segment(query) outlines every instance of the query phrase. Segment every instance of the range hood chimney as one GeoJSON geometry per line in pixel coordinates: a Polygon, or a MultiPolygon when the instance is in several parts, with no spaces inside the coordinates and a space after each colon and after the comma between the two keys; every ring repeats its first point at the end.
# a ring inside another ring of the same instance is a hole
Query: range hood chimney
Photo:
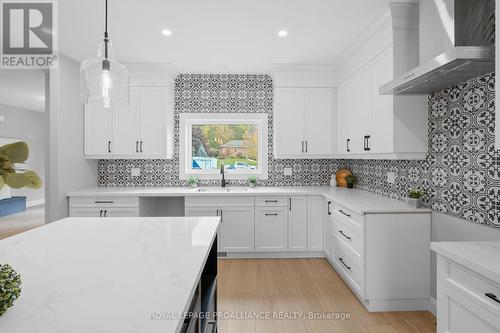
{"type": "Polygon", "coordinates": [[[495,71],[495,53],[494,49],[495,37],[495,0],[420,0],[419,36],[420,48],[420,65],[388,83],[381,86],[379,90],[381,94],[405,95],[414,95],[427,94],[448,88],[454,85],[475,77],[495,71]]]}

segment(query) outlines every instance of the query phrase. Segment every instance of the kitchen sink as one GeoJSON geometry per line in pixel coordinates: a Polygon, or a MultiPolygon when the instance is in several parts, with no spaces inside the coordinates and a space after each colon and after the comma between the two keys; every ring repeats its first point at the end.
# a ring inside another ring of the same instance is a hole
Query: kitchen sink
{"type": "Polygon", "coordinates": [[[200,188],[196,189],[196,192],[216,193],[223,192],[247,192],[248,189],[243,187],[229,187],[223,188],[219,187],[215,187],[211,188],[210,187],[206,188],[200,188]]]}

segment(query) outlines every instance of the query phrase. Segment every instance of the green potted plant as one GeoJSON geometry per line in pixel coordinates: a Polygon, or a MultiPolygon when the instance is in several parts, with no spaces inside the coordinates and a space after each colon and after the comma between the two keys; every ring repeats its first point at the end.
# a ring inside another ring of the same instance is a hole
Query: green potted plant
{"type": "Polygon", "coordinates": [[[250,188],[254,188],[256,187],[257,179],[255,176],[250,176],[248,179],[249,186],[250,188]]]}
{"type": "Polygon", "coordinates": [[[194,176],[190,176],[187,181],[188,181],[188,183],[191,187],[195,188],[197,187],[199,183],[199,179],[198,178],[194,176]]]}
{"type": "Polygon", "coordinates": [[[13,305],[13,303],[19,296],[21,292],[21,280],[20,276],[10,265],[6,264],[2,265],[0,263],[0,316],[9,308],[13,305]]]}
{"type": "Polygon", "coordinates": [[[42,186],[42,182],[39,176],[35,172],[16,167],[16,164],[22,163],[26,161],[29,155],[29,150],[28,145],[24,142],[17,142],[5,145],[0,148],[0,199],[10,198],[10,188],[18,189],[23,187],[37,189],[42,186]]]}
{"type": "Polygon", "coordinates": [[[353,188],[355,183],[357,183],[357,177],[353,175],[347,175],[345,178],[345,179],[347,183],[347,187],[352,189],[353,188]]]}
{"type": "Polygon", "coordinates": [[[408,192],[408,196],[405,200],[407,205],[408,206],[412,208],[420,208],[422,205],[422,197],[424,196],[424,192],[422,190],[418,189],[412,189],[408,192]]]}

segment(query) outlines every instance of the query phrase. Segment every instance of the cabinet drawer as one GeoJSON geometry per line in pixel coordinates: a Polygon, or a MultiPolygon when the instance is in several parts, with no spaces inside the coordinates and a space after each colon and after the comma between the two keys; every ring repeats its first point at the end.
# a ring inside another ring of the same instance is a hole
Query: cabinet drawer
{"type": "Polygon", "coordinates": [[[288,203],[287,198],[286,196],[256,196],[255,201],[255,205],[258,206],[269,206],[284,207],[288,207],[288,203]]]}
{"type": "Polygon", "coordinates": [[[223,206],[227,207],[234,206],[239,207],[254,206],[254,196],[232,196],[229,194],[222,196],[217,195],[215,196],[189,196],[185,198],[185,207],[194,206],[201,206],[199,207],[208,206],[215,206],[219,207],[223,206]]]}
{"type": "Polygon", "coordinates": [[[93,208],[87,208],[85,207],[81,208],[78,207],[74,208],[69,208],[69,217],[103,217],[101,218],[109,217],[139,217],[139,209],[134,207],[128,208],[111,208],[107,207],[93,208]]]}
{"type": "Polygon", "coordinates": [[[70,197],[69,202],[69,207],[139,207],[139,197],[124,197],[102,196],[92,196],[90,197],[70,197]]]}
{"type": "Polygon", "coordinates": [[[495,296],[500,301],[500,285],[497,284],[453,262],[440,257],[439,262],[440,267],[438,275],[438,279],[450,286],[456,289],[463,294],[470,298],[496,315],[500,317],[500,303],[494,300],[495,296]],[[490,296],[489,298],[486,294],[490,296]]]}
{"type": "Polygon", "coordinates": [[[334,249],[334,255],[335,261],[338,267],[340,267],[341,273],[344,277],[347,283],[364,299],[365,297],[364,268],[358,264],[351,254],[347,253],[343,248],[335,244],[334,249]]]}
{"type": "Polygon", "coordinates": [[[352,251],[359,257],[364,256],[364,233],[359,230],[358,226],[354,224],[351,220],[340,217],[340,218],[334,217],[334,228],[333,233],[338,241],[344,243],[352,251]]]}
{"type": "Polygon", "coordinates": [[[334,206],[333,215],[335,220],[340,220],[344,221],[352,227],[360,232],[364,231],[364,215],[358,214],[349,209],[343,206],[336,204],[334,206]]]}

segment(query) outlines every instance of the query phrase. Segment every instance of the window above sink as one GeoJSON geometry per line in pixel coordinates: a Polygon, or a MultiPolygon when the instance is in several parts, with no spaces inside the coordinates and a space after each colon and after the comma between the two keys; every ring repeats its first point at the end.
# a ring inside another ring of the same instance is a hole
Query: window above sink
{"type": "Polygon", "coordinates": [[[252,175],[262,179],[267,179],[268,118],[265,114],[240,114],[226,113],[228,114],[184,113],[180,115],[180,176],[182,180],[190,176],[195,176],[201,179],[219,179],[222,166],[227,179],[245,179],[252,175]]]}

